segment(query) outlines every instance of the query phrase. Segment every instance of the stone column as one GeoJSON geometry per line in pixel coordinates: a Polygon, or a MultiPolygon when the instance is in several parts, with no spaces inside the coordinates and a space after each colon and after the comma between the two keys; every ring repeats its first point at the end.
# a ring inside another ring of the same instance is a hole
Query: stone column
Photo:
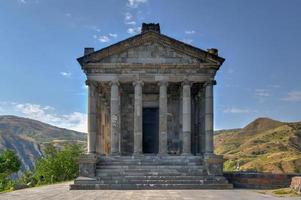
{"type": "Polygon", "coordinates": [[[113,81],[109,84],[111,84],[111,100],[110,104],[111,114],[111,155],[120,155],[120,101],[119,86],[119,82],[117,81],[113,81]]]}
{"type": "Polygon", "coordinates": [[[183,142],[183,147],[182,154],[186,155],[190,155],[191,153],[191,84],[189,81],[185,80],[182,84],[182,101],[183,105],[182,108],[182,122],[183,142]]]}
{"type": "Polygon", "coordinates": [[[134,87],[134,110],[134,154],[138,155],[141,154],[142,154],[142,97],[143,93],[142,92],[143,82],[141,81],[137,81],[133,83],[134,87]]]}
{"type": "Polygon", "coordinates": [[[103,115],[102,117],[103,107],[103,86],[100,82],[98,85],[97,96],[96,101],[97,99],[97,126],[96,143],[96,153],[99,155],[104,155],[104,151],[103,146],[104,148],[103,134],[105,134],[101,131],[103,131],[102,127],[103,115]]]}
{"type": "Polygon", "coordinates": [[[96,116],[97,111],[96,96],[97,98],[96,84],[94,81],[88,80],[86,81],[86,85],[88,85],[88,129],[87,146],[88,146],[87,150],[89,154],[93,154],[96,153],[96,143],[97,123],[97,114],[96,116]]]}
{"type": "Polygon", "coordinates": [[[159,154],[164,155],[168,154],[167,153],[167,88],[168,84],[166,81],[163,81],[159,82],[159,84],[160,89],[159,90],[159,154]]]}
{"type": "Polygon", "coordinates": [[[210,81],[205,83],[205,154],[212,154],[214,150],[213,141],[213,129],[214,125],[213,107],[213,85],[217,84],[216,83],[216,81],[210,81]]]}

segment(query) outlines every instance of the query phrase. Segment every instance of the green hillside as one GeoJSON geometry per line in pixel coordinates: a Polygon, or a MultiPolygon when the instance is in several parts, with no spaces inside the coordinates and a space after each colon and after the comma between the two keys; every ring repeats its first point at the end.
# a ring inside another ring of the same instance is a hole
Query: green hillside
{"type": "Polygon", "coordinates": [[[265,172],[282,173],[301,173],[301,122],[291,123],[286,123],[266,118],[259,118],[242,129],[236,129],[227,131],[220,131],[215,136],[215,154],[222,154],[226,160],[224,167],[225,171],[250,170],[265,172]]]}

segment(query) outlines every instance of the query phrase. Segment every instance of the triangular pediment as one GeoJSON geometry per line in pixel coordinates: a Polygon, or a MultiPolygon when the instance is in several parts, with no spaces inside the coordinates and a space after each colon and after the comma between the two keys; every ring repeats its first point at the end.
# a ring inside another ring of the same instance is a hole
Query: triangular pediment
{"type": "Polygon", "coordinates": [[[98,60],[98,62],[103,63],[132,63],[153,64],[189,64],[204,63],[205,61],[199,58],[191,56],[176,50],[169,46],[159,43],[161,42],[150,41],[135,47],[130,48],[123,51],[109,56],[102,59],[98,60]]]}
{"type": "Polygon", "coordinates": [[[207,63],[215,65],[221,65],[224,59],[201,49],[197,48],[174,39],[167,36],[150,31],[150,32],[145,33],[137,35],[105,48],[95,52],[91,53],[80,58],[78,60],[82,66],[88,63],[123,63],[160,64],[188,64],[207,63]]]}

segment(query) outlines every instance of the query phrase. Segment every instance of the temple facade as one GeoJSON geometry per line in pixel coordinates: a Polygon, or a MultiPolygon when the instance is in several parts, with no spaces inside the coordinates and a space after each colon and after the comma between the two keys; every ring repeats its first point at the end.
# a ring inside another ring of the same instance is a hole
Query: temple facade
{"type": "Polygon", "coordinates": [[[161,34],[159,24],[142,24],[141,33],[95,52],[93,48],[85,48],[84,56],[77,59],[87,77],[88,95],[88,130],[87,153],[80,158],[80,175],[71,186],[71,189],[131,189],[180,188],[184,189],[199,188],[227,188],[231,187],[222,174],[223,158],[214,154],[213,135],[214,116],[213,107],[213,90],[215,83],[215,75],[225,59],[220,57],[217,49],[209,49],[205,51],[161,34]]]}

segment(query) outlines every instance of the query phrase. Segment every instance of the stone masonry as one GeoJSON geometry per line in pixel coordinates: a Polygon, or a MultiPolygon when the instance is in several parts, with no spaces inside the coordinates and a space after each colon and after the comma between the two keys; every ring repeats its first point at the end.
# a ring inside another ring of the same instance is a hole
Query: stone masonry
{"type": "Polygon", "coordinates": [[[218,54],[217,49],[202,50],[161,34],[159,24],[142,24],[142,33],[97,51],[92,48],[86,48],[84,56],[77,59],[87,77],[88,93],[88,152],[80,159],[80,177],[71,185],[71,189],[172,189],[181,188],[185,189],[202,188],[230,188],[231,186],[222,175],[223,158],[214,154],[213,143],[213,97],[213,88],[216,83],[214,79],[216,73],[224,61],[218,54]]]}

